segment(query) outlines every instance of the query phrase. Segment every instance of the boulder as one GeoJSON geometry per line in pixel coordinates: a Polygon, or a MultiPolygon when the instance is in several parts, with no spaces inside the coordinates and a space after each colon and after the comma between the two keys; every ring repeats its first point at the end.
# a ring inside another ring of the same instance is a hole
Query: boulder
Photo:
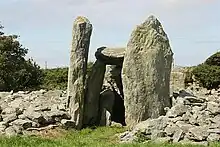
{"type": "Polygon", "coordinates": [[[73,25],[72,40],[72,46],[70,56],[70,63],[68,77],[68,89],[67,93],[68,97],[68,106],[70,107],[70,111],[72,119],[76,124],[76,128],[80,129],[81,128],[82,128],[83,117],[84,107],[83,109],[84,103],[85,94],[86,78],[87,64],[89,48],[90,43],[90,39],[92,31],[92,26],[87,18],[83,17],[77,17],[73,25]]]}
{"type": "Polygon", "coordinates": [[[63,119],[62,118],[61,123],[63,128],[67,129],[71,128],[75,128],[75,122],[71,120],[63,119]]]}
{"type": "Polygon", "coordinates": [[[215,102],[208,102],[207,105],[207,109],[211,114],[215,115],[220,114],[220,104],[215,102]]]}
{"type": "Polygon", "coordinates": [[[5,135],[9,137],[11,137],[17,135],[17,133],[13,126],[11,126],[5,129],[5,135]]]}
{"type": "Polygon", "coordinates": [[[174,106],[169,110],[168,111],[166,115],[169,117],[174,117],[181,116],[185,113],[186,113],[189,108],[188,106],[181,104],[177,104],[174,106]]]}
{"type": "Polygon", "coordinates": [[[33,122],[29,120],[27,120],[18,119],[14,121],[10,124],[13,125],[17,125],[18,126],[23,128],[21,129],[25,129],[24,130],[32,127],[32,124],[33,122]]]}
{"type": "Polygon", "coordinates": [[[197,127],[190,128],[189,131],[191,134],[190,138],[189,136],[188,138],[192,140],[201,141],[202,141],[206,140],[209,135],[209,132],[206,130],[208,130],[207,126],[195,126],[197,127]]]}
{"type": "Polygon", "coordinates": [[[7,123],[9,123],[17,119],[17,115],[14,113],[6,115],[3,117],[3,121],[7,123]]]}
{"type": "Polygon", "coordinates": [[[154,16],[150,16],[145,22],[138,26],[136,28],[132,33],[126,49],[123,65],[122,72],[122,77],[124,97],[125,101],[126,123],[130,126],[134,125],[149,118],[156,118],[160,116],[165,114],[164,108],[171,106],[169,86],[170,86],[170,76],[171,68],[172,64],[173,54],[170,47],[168,38],[162,27],[161,23],[154,16]]]}

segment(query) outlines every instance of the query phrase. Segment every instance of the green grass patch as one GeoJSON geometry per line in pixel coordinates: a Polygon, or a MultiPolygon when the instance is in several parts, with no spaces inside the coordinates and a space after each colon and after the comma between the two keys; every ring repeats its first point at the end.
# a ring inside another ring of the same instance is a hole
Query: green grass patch
{"type": "MultiPolygon", "coordinates": [[[[128,144],[119,144],[118,139],[115,135],[122,132],[126,130],[122,128],[108,127],[100,127],[96,129],[84,129],[80,131],[74,131],[74,130],[66,132],[61,132],[63,133],[62,135],[52,136],[45,134],[41,136],[23,136],[9,137],[11,138],[5,137],[0,137],[0,147],[200,147],[195,145],[165,144],[144,143],[128,144]]],[[[220,144],[216,143],[211,145],[213,147],[220,147],[220,144]]]]}

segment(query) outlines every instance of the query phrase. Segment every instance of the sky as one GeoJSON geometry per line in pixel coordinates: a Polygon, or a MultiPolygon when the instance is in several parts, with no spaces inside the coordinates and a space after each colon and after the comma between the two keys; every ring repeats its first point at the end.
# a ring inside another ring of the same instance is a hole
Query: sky
{"type": "Polygon", "coordinates": [[[157,17],[162,24],[165,31],[168,35],[171,47],[174,53],[174,61],[176,65],[185,66],[189,66],[196,65],[203,62],[210,55],[220,50],[220,0],[0,0],[0,21],[4,27],[4,32],[8,34],[15,34],[20,36],[20,41],[23,46],[29,49],[28,57],[33,58],[41,67],[45,67],[45,61],[48,67],[61,67],[69,65],[69,57],[71,45],[72,27],[74,20],[77,16],[84,16],[88,18],[93,25],[93,29],[90,47],[89,58],[90,62],[95,60],[94,54],[97,48],[102,46],[115,47],[126,47],[130,36],[135,27],[143,22],[151,15],[157,17]]]}

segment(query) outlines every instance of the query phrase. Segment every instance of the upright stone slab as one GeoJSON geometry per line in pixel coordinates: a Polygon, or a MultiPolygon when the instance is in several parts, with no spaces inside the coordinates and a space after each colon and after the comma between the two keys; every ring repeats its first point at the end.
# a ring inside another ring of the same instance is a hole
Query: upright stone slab
{"type": "Polygon", "coordinates": [[[85,104],[84,117],[83,122],[83,126],[86,126],[84,127],[99,125],[99,122],[101,118],[100,105],[100,94],[102,87],[105,73],[106,67],[106,65],[99,60],[98,61],[97,59],[92,68],[92,70],[89,76],[86,93],[85,104]]]}
{"type": "Polygon", "coordinates": [[[125,101],[125,108],[126,122],[130,127],[141,121],[143,121],[149,118],[156,118],[161,115],[165,114],[164,108],[170,106],[169,91],[170,76],[172,61],[172,56],[173,54],[171,50],[168,38],[162,27],[161,23],[153,16],[150,16],[145,22],[135,28],[131,35],[130,39],[128,43],[127,48],[124,59],[122,73],[123,89],[125,101]]]}
{"type": "Polygon", "coordinates": [[[89,47],[90,43],[90,39],[92,31],[92,26],[87,18],[83,17],[77,17],[73,25],[73,30],[72,35],[73,33],[72,40],[72,46],[70,56],[70,63],[68,77],[68,104],[70,108],[70,112],[71,114],[72,120],[74,120],[76,124],[76,128],[79,129],[82,127],[83,115],[84,108],[85,88],[86,73],[88,56],[89,47]]]}

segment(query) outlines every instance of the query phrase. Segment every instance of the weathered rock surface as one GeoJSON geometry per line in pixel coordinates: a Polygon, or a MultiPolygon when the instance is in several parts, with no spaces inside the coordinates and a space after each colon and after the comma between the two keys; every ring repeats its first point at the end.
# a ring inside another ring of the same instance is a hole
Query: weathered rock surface
{"type": "Polygon", "coordinates": [[[99,101],[100,103],[100,93],[102,89],[103,82],[106,68],[105,64],[98,60],[94,63],[90,76],[89,75],[88,83],[86,93],[84,111],[83,125],[87,127],[90,126],[99,125],[100,118],[100,114],[101,115],[99,110],[100,108],[99,101]]]}
{"type": "Polygon", "coordinates": [[[123,88],[121,74],[122,68],[121,66],[113,65],[107,65],[106,70],[105,76],[104,78],[103,89],[110,89],[117,92],[122,98],[123,99],[124,99],[123,88]]]}
{"type": "Polygon", "coordinates": [[[164,108],[171,106],[170,102],[169,93],[170,76],[172,61],[172,56],[173,54],[170,47],[168,38],[162,27],[160,22],[153,16],[150,16],[145,22],[138,26],[136,28],[132,33],[126,51],[123,64],[122,73],[123,88],[125,103],[126,118],[126,122],[130,127],[141,121],[147,120],[149,118],[156,118],[161,115],[165,114],[164,108]]]}
{"type": "Polygon", "coordinates": [[[70,62],[68,78],[68,98],[69,104],[72,120],[74,120],[76,124],[76,127],[80,129],[82,127],[83,115],[84,107],[83,109],[85,96],[85,91],[86,81],[85,83],[86,77],[86,73],[88,56],[90,41],[90,39],[92,31],[92,26],[87,18],[83,17],[77,17],[73,25],[73,30],[72,35],[73,33],[72,40],[72,46],[70,56],[70,62]]]}
{"type": "Polygon", "coordinates": [[[101,114],[100,125],[103,126],[110,126],[111,124],[111,115],[113,112],[113,107],[115,100],[115,95],[113,91],[109,89],[105,89],[107,90],[102,91],[100,95],[100,110],[101,114]]]}
{"type": "Polygon", "coordinates": [[[113,48],[102,47],[98,48],[95,54],[96,58],[100,60],[104,63],[110,65],[117,65],[121,66],[123,62],[124,58],[125,50],[125,48],[113,48]]]}

